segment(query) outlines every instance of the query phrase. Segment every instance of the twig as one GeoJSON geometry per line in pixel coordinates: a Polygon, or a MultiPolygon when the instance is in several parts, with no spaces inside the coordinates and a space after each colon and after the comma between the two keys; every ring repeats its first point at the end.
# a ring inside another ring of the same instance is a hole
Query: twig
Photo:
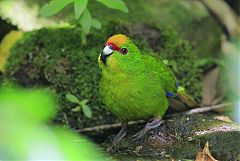
{"type": "Polygon", "coordinates": [[[234,103],[228,102],[229,103],[216,104],[218,105],[213,105],[202,107],[197,108],[189,110],[189,111],[184,112],[184,113],[189,115],[192,114],[201,113],[210,111],[223,108],[225,107],[232,106],[238,103],[234,103]]]}
{"type": "MultiPolygon", "coordinates": [[[[189,114],[187,115],[193,114],[206,112],[222,108],[230,106],[237,104],[238,103],[222,103],[222,104],[206,106],[205,107],[201,107],[189,110],[190,111],[182,112],[185,114],[189,114]]],[[[114,124],[108,124],[91,127],[89,127],[81,129],[75,130],[75,132],[91,132],[95,131],[106,130],[114,128],[118,128],[121,127],[121,123],[116,123],[114,124]]],[[[146,122],[147,121],[141,120],[137,121],[132,121],[128,122],[128,125],[134,125],[146,122]]],[[[167,118],[172,115],[167,115],[166,118],[167,118]]]]}
{"type": "MultiPolygon", "coordinates": [[[[81,129],[77,130],[74,131],[78,132],[88,132],[97,131],[110,129],[114,128],[118,128],[121,127],[121,123],[116,123],[114,124],[108,124],[102,125],[91,127],[81,129]]],[[[132,121],[128,122],[128,125],[131,125],[143,123],[145,122],[144,120],[141,120],[137,121],[132,121]]]]}

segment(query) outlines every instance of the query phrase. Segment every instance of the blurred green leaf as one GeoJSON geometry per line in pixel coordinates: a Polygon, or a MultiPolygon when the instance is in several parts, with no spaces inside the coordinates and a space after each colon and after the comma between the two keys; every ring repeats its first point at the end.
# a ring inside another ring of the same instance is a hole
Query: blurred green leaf
{"type": "Polygon", "coordinates": [[[87,5],[88,1],[89,0],[74,0],[74,6],[75,18],[77,19],[81,16],[87,5]]]}
{"type": "Polygon", "coordinates": [[[66,94],[66,98],[71,102],[74,103],[78,103],[78,105],[80,101],[79,100],[77,97],[71,94],[66,94]]]}
{"type": "Polygon", "coordinates": [[[86,42],[86,36],[85,32],[81,32],[81,38],[82,44],[84,44],[85,46],[86,42]]]}
{"type": "Polygon", "coordinates": [[[54,116],[56,112],[55,100],[51,94],[51,93],[46,90],[35,89],[23,90],[17,88],[11,89],[3,88],[5,89],[0,89],[0,112],[2,115],[2,110],[11,114],[11,117],[18,119],[19,117],[23,120],[28,120],[26,119],[32,120],[31,123],[32,124],[35,122],[44,122],[48,120],[54,116]]]}
{"type": "MultiPolygon", "coordinates": [[[[45,160],[47,154],[47,160],[57,160],[96,161],[111,161],[101,151],[101,150],[86,138],[69,130],[59,127],[49,125],[49,120],[55,116],[57,109],[55,103],[56,103],[55,99],[48,90],[44,89],[40,90],[36,89],[25,90],[16,88],[7,87],[3,88],[0,88],[0,133],[0,156],[1,160],[9,160],[13,161],[26,160],[45,160]]],[[[86,99],[81,102],[86,104],[86,99]]]]}
{"type": "Polygon", "coordinates": [[[84,31],[86,32],[84,33],[89,33],[91,26],[92,20],[91,15],[88,9],[86,8],[83,13],[82,16],[81,16],[79,21],[80,21],[81,26],[82,26],[84,31]]]}
{"type": "Polygon", "coordinates": [[[86,105],[88,101],[88,99],[83,99],[80,103],[82,106],[83,104],[86,105]]]}
{"type": "Polygon", "coordinates": [[[166,65],[168,65],[168,61],[169,60],[165,59],[161,61],[166,65]]]}
{"type": "Polygon", "coordinates": [[[96,0],[109,8],[119,10],[123,12],[126,12],[127,14],[128,10],[128,9],[124,2],[121,0],[96,0]]]}
{"type": "Polygon", "coordinates": [[[80,102],[80,103],[82,107],[83,112],[86,117],[91,118],[92,116],[92,112],[88,106],[87,104],[88,100],[86,99],[85,99],[80,102]]]}
{"type": "Polygon", "coordinates": [[[102,26],[100,22],[101,21],[96,20],[98,19],[93,19],[92,17],[92,26],[96,28],[96,29],[100,29],[102,26]]]}
{"type": "Polygon", "coordinates": [[[78,112],[82,109],[81,108],[80,106],[76,106],[76,107],[70,110],[73,112],[78,112]]]}
{"type": "Polygon", "coordinates": [[[57,13],[68,5],[74,1],[72,0],[53,0],[43,6],[40,10],[39,13],[40,16],[47,17],[55,15],[57,13]]]}

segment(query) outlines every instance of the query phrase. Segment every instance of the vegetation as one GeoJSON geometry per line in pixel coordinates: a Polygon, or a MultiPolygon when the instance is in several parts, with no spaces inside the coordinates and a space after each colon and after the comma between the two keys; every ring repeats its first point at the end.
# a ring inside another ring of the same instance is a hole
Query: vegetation
{"type": "MultiPolygon", "coordinates": [[[[82,29],[81,32],[81,38],[83,43],[86,44],[86,33],[87,35],[90,31],[91,27],[93,27],[97,29],[100,29],[101,27],[101,23],[96,19],[92,18],[92,17],[88,8],[87,9],[88,0],[51,0],[49,3],[44,5],[39,12],[41,16],[47,17],[52,16],[59,12],[60,11],[68,5],[73,3],[74,7],[75,19],[74,24],[76,25],[80,25],[82,29]]],[[[125,4],[122,0],[117,0],[113,1],[109,0],[98,0],[96,1],[102,4],[109,8],[119,10],[124,12],[128,12],[128,9],[125,4]]]]}
{"type": "Polygon", "coordinates": [[[70,111],[76,112],[80,111],[82,108],[83,112],[83,113],[86,117],[91,118],[92,116],[92,112],[88,106],[87,104],[88,100],[86,99],[85,99],[81,101],[75,96],[71,94],[66,94],[66,98],[71,102],[77,104],[77,106],[70,111]]]}

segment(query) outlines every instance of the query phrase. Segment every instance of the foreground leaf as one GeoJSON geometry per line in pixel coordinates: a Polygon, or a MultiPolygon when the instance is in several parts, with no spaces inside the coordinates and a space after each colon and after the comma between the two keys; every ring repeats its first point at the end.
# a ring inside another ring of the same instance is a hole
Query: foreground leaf
{"type": "Polygon", "coordinates": [[[74,6],[75,18],[77,19],[81,16],[87,5],[88,1],[89,0],[74,0],[74,6]]]}
{"type": "Polygon", "coordinates": [[[86,34],[83,32],[79,33],[81,34],[80,37],[81,35],[80,39],[81,37],[82,44],[86,45],[86,34]]]}
{"type": "Polygon", "coordinates": [[[86,8],[83,13],[81,17],[80,18],[80,23],[83,28],[83,29],[85,33],[89,33],[91,26],[92,20],[91,15],[88,9],[86,8]]]}
{"type": "Polygon", "coordinates": [[[128,9],[124,2],[121,0],[96,0],[109,8],[119,10],[123,12],[126,12],[127,14],[128,10],[128,9]]]}
{"type": "Polygon", "coordinates": [[[100,22],[101,21],[99,21],[96,19],[92,19],[92,26],[97,29],[100,29],[102,26],[100,22]]]}
{"type": "Polygon", "coordinates": [[[68,5],[74,1],[72,0],[53,0],[43,6],[40,10],[39,13],[40,16],[47,17],[55,15],[57,13],[68,5]]]}

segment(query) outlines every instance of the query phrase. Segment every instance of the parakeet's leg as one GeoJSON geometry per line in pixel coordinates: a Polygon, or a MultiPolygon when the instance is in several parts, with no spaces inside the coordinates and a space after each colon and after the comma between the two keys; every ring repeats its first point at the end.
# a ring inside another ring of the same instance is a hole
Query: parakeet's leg
{"type": "Polygon", "coordinates": [[[122,125],[121,129],[118,133],[114,138],[112,144],[107,150],[108,152],[112,150],[112,148],[118,144],[126,135],[126,131],[128,123],[122,123],[122,125]]]}
{"type": "Polygon", "coordinates": [[[121,129],[118,133],[114,138],[112,144],[113,146],[119,143],[126,135],[126,131],[128,123],[122,123],[122,125],[121,129]]]}
{"type": "Polygon", "coordinates": [[[163,123],[165,123],[163,122],[165,121],[160,118],[156,118],[146,124],[144,128],[144,129],[137,133],[133,136],[133,140],[136,140],[142,138],[148,131],[158,127],[163,123]]]}

